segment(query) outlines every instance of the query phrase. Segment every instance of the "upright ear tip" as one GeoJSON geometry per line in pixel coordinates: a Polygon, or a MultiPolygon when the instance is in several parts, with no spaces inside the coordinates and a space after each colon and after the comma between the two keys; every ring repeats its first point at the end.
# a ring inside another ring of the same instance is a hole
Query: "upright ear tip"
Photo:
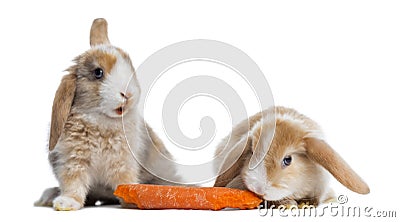
{"type": "Polygon", "coordinates": [[[93,25],[96,25],[94,24],[99,25],[103,25],[101,24],[106,25],[107,25],[107,21],[103,18],[97,18],[93,20],[93,25]]]}
{"type": "Polygon", "coordinates": [[[108,26],[107,21],[103,18],[96,18],[98,19],[94,19],[91,27],[90,34],[90,44],[92,47],[96,45],[103,44],[110,44],[108,37],[108,30],[107,32],[108,26]]]}

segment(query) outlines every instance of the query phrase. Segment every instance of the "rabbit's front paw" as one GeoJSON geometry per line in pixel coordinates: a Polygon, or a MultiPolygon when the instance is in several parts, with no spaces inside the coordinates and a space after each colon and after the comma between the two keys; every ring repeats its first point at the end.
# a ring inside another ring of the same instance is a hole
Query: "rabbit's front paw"
{"type": "Polygon", "coordinates": [[[53,200],[53,208],[58,211],[69,211],[78,210],[84,205],[80,203],[73,198],[66,196],[60,196],[53,200]]]}

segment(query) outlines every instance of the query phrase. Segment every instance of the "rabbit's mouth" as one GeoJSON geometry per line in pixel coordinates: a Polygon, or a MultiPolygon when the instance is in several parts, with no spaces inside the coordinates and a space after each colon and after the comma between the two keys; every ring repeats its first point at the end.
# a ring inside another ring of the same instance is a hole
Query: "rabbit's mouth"
{"type": "Polygon", "coordinates": [[[114,110],[117,115],[120,116],[127,113],[128,109],[128,104],[127,102],[123,104],[118,107],[114,110]]]}
{"type": "Polygon", "coordinates": [[[115,113],[119,116],[120,116],[127,113],[130,105],[131,104],[131,100],[128,100],[128,99],[123,102],[124,103],[119,104],[119,106],[115,109],[114,110],[115,113]]]}
{"type": "Polygon", "coordinates": [[[115,109],[115,111],[117,114],[118,115],[122,115],[123,114],[125,110],[124,111],[124,106],[119,106],[119,107],[115,109]]]}

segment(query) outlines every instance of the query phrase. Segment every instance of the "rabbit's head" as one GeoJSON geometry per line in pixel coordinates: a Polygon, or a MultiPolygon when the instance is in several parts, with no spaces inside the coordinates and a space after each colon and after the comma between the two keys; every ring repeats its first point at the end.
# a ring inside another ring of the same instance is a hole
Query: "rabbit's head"
{"type": "Polygon", "coordinates": [[[140,90],[136,79],[135,72],[128,54],[119,48],[110,45],[107,35],[107,22],[103,19],[96,19],[93,23],[90,37],[91,49],[82,54],[75,59],[76,64],[68,69],[70,73],[76,76],[76,86],[73,106],[77,111],[82,112],[101,113],[111,118],[120,117],[126,112],[129,112],[131,108],[138,100],[140,96],[140,90]]]}
{"type": "Polygon", "coordinates": [[[328,183],[327,172],[331,173],[338,181],[351,190],[361,194],[365,194],[369,193],[369,187],[358,175],[331,147],[324,139],[321,131],[318,125],[314,121],[292,109],[281,107],[277,107],[274,112],[270,113],[276,115],[276,121],[261,121],[254,125],[250,133],[251,147],[252,152],[256,153],[263,149],[264,146],[268,146],[264,159],[253,170],[245,166],[242,172],[243,176],[243,181],[248,189],[260,195],[266,200],[296,199],[313,198],[321,199],[324,195],[328,193],[328,183]],[[271,145],[266,138],[273,138],[271,145]],[[268,129],[273,129],[275,124],[275,131],[268,129]]]}
{"type": "Polygon", "coordinates": [[[75,64],[66,70],[70,73],[64,77],[55,95],[53,106],[51,129],[49,146],[50,150],[54,147],[61,133],[64,124],[70,112],[104,116],[106,118],[120,118],[130,112],[133,112],[140,97],[140,90],[132,63],[128,54],[121,49],[110,44],[108,37],[106,20],[102,19],[94,19],[90,33],[90,42],[91,48],[74,59],[75,64]]]}

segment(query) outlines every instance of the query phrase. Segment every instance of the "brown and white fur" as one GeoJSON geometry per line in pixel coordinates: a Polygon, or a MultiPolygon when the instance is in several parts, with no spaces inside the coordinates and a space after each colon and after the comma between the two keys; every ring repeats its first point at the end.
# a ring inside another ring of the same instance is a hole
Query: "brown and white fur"
{"type": "Polygon", "coordinates": [[[162,178],[177,178],[174,166],[160,157],[157,152],[161,152],[164,156],[171,157],[163,144],[150,128],[145,123],[137,108],[137,104],[140,97],[140,89],[129,55],[119,48],[110,45],[107,35],[107,22],[103,19],[95,19],[92,25],[90,36],[91,49],[80,55],[74,60],[76,64],[68,69],[69,74],[64,77],[56,93],[53,105],[49,149],[49,160],[60,187],[49,188],[43,194],[40,200],[34,204],[38,206],[51,205],[57,210],[76,210],[82,208],[85,204],[90,205],[99,200],[112,204],[118,200],[113,196],[113,191],[119,184],[130,183],[151,183],[164,184],[168,182],[152,175],[139,164],[138,159],[147,163],[158,172],[162,172],[162,178]],[[132,154],[131,150],[135,150],[135,159],[132,154]]]}
{"type": "Polygon", "coordinates": [[[275,206],[282,204],[296,204],[300,202],[308,202],[316,205],[335,197],[329,186],[329,172],[341,183],[352,191],[362,194],[369,194],[369,187],[331,147],[325,142],[321,129],[314,121],[292,109],[281,107],[274,107],[257,114],[244,121],[234,128],[226,150],[223,149],[230,138],[226,138],[216,150],[216,155],[226,155],[226,160],[216,166],[221,174],[217,178],[214,186],[247,189],[259,195],[265,200],[273,202],[275,206]],[[253,155],[259,155],[261,150],[265,151],[266,155],[262,157],[261,162],[254,168],[249,167],[250,160],[253,155]],[[225,165],[236,155],[241,155],[231,166],[225,165]],[[285,157],[291,157],[291,162],[288,166],[283,161],[285,157]],[[243,150],[242,154],[237,154],[243,150]]]}

